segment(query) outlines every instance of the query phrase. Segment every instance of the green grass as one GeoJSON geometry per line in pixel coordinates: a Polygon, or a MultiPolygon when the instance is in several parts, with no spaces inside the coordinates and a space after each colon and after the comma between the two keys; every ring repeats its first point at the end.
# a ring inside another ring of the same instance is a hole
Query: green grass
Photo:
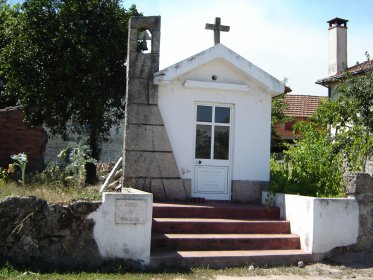
{"type": "Polygon", "coordinates": [[[14,182],[5,182],[2,180],[0,180],[0,199],[10,196],[34,196],[45,200],[51,203],[68,203],[73,202],[78,200],[93,201],[101,200],[101,195],[99,192],[99,186],[88,186],[84,187],[70,186],[65,186],[61,183],[57,182],[47,183],[41,184],[43,183],[28,185],[24,188],[14,182]]]}
{"type": "Polygon", "coordinates": [[[106,280],[110,279],[147,280],[166,280],[177,279],[182,280],[202,279],[206,280],[215,279],[219,276],[226,276],[234,278],[243,277],[264,277],[280,275],[294,276],[300,279],[305,278],[305,276],[322,277],[323,275],[327,279],[346,279],[355,278],[364,279],[368,277],[373,277],[373,268],[369,269],[356,269],[340,266],[336,266],[318,263],[308,265],[304,268],[299,268],[295,266],[289,267],[282,267],[254,268],[249,266],[238,268],[218,269],[198,268],[194,268],[188,271],[156,272],[135,272],[113,273],[89,273],[85,272],[77,273],[37,273],[14,269],[11,265],[6,265],[0,268],[0,279],[46,279],[70,280],[74,279],[89,280],[106,280]]]}
{"type": "Polygon", "coordinates": [[[18,270],[9,265],[7,265],[0,269],[0,279],[59,279],[63,280],[78,279],[96,280],[114,279],[144,280],[157,279],[166,279],[164,280],[173,279],[215,279],[217,275],[224,275],[233,277],[246,276],[255,276],[278,275],[284,274],[303,275],[305,274],[305,270],[294,267],[262,268],[257,268],[253,269],[248,267],[223,269],[194,268],[186,272],[158,272],[160,273],[152,272],[132,272],[112,274],[106,273],[89,273],[85,272],[79,273],[68,273],[64,274],[52,273],[36,273],[18,270]]]}

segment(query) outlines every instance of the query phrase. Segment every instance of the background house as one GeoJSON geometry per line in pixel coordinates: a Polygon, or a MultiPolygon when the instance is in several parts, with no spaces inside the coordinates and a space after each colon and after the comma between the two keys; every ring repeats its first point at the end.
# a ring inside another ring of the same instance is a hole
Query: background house
{"type": "Polygon", "coordinates": [[[287,94],[285,97],[285,103],[288,105],[284,112],[290,119],[289,121],[276,125],[275,130],[276,133],[280,138],[282,140],[289,143],[293,143],[294,140],[300,137],[300,135],[295,135],[293,132],[293,126],[297,123],[301,121],[306,121],[310,118],[320,105],[321,100],[326,97],[321,96],[303,95],[287,94]]]}
{"type": "Polygon", "coordinates": [[[45,147],[47,140],[47,134],[42,126],[27,127],[23,121],[23,110],[21,106],[16,107],[9,107],[4,109],[0,109],[0,167],[7,167],[9,163],[12,163],[11,155],[21,153],[25,153],[28,157],[28,161],[27,166],[28,170],[43,169],[43,158],[45,147]]]}

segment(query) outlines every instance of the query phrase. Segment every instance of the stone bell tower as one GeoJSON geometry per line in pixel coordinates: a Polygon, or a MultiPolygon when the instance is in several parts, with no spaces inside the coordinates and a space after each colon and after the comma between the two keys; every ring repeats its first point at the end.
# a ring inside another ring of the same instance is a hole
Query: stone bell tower
{"type": "Polygon", "coordinates": [[[180,175],[158,105],[158,88],[153,83],[153,74],[159,70],[160,32],[161,20],[160,16],[143,17],[131,17],[129,24],[127,70],[127,81],[123,157],[123,164],[124,186],[130,186],[142,190],[153,193],[155,200],[184,200],[190,198],[190,180],[181,180],[180,175]],[[146,40],[149,45],[144,45],[146,40]],[[147,53],[143,51],[149,49],[147,53]]]}

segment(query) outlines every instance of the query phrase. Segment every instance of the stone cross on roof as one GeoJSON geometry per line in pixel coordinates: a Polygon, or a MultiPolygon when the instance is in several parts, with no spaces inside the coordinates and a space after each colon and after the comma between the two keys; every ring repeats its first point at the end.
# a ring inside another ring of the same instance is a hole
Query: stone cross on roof
{"type": "Polygon", "coordinates": [[[220,43],[220,33],[221,31],[225,32],[229,32],[230,28],[231,27],[227,26],[221,25],[221,19],[220,17],[216,17],[215,19],[215,23],[213,24],[206,24],[205,29],[214,31],[214,44],[216,45],[220,43]]]}

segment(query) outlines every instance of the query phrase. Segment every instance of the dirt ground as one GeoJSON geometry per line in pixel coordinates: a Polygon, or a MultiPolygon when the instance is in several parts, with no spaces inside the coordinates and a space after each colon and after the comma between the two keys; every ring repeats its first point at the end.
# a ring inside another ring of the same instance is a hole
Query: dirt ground
{"type": "Polygon", "coordinates": [[[243,280],[247,279],[254,280],[285,280],[307,279],[311,280],[344,279],[373,279],[373,252],[338,252],[337,252],[320,263],[309,264],[302,268],[297,269],[271,268],[266,271],[254,268],[259,273],[254,273],[254,275],[240,276],[229,276],[219,275],[215,278],[218,280],[229,280],[238,279],[243,280]],[[259,275],[263,273],[264,275],[259,275]]]}

